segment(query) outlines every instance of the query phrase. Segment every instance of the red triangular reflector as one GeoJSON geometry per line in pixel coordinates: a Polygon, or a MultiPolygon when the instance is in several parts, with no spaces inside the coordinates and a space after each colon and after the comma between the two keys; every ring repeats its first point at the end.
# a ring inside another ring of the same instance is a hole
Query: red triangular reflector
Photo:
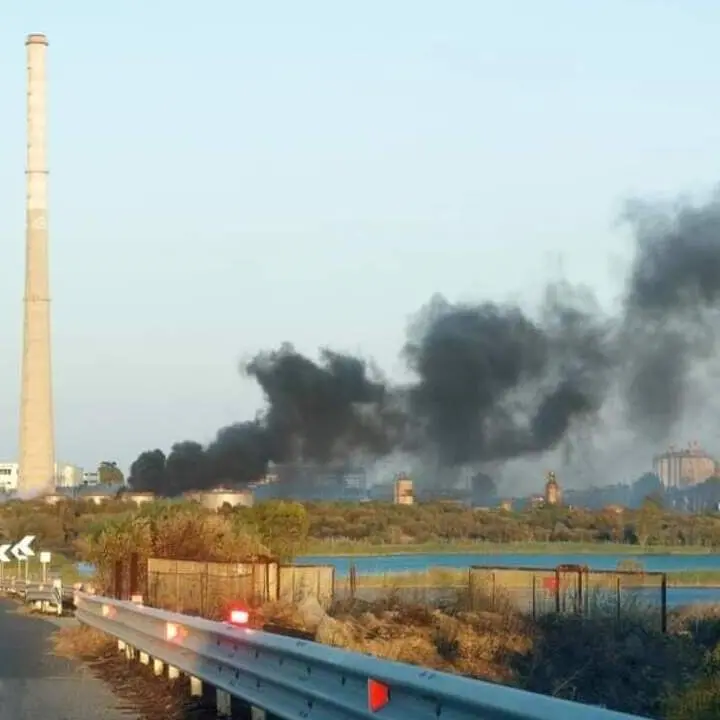
{"type": "Polygon", "coordinates": [[[368,701],[370,712],[376,712],[383,708],[389,702],[390,696],[390,688],[386,685],[380,682],[370,678],[368,681],[368,701]]]}

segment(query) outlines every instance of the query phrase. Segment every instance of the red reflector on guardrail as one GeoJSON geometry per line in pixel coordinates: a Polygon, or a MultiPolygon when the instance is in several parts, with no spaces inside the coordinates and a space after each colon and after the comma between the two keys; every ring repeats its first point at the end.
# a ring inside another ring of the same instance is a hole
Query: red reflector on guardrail
{"type": "Polygon", "coordinates": [[[237,609],[231,611],[230,616],[230,622],[237,625],[247,625],[249,621],[249,612],[246,610],[241,610],[237,609]]]}
{"type": "Polygon", "coordinates": [[[371,712],[377,712],[388,704],[390,697],[390,688],[386,685],[380,682],[370,678],[368,681],[368,704],[371,712]]]}
{"type": "Polygon", "coordinates": [[[172,641],[178,638],[180,634],[180,629],[178,625],[174,623],[167,623],[166,628],[166,638],[168,641],[172,641]]]}

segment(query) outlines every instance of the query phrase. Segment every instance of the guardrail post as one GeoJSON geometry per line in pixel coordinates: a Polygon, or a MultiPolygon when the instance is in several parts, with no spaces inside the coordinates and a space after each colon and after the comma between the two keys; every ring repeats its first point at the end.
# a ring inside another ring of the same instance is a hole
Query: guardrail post
{"type": "Polygon", "coordinates": [[[161,676],[164,671],[164,665],[163,661],[155,658],[153,660],[153,671],[156,676],[161,676]]]}
{"type": "Polygon", "coordinates": [[[180,674],[179,669],[173,666],[168,665],[168,679],[171,680],[175,680],[179,678],[180,674]]]}
{"type": "Polygon", "coordinates": [[[198,678],[191,676],[190,679],[190,693],[192,697],[202,697],[203,693],[203,688],[202,681],[198,678]]]}

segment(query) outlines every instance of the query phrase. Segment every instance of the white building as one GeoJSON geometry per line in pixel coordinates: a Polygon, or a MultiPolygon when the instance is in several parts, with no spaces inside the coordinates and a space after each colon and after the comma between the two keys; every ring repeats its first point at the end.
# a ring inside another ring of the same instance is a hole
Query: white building
{"type": "Polygon", "coordinates": [[[0,463],[0,492],[5,493],[13,492],[17,490],[18,482],[18,463],[4,463],[0,463]]]}
{"type": "MultiPolygon", "coordinates": [[[[67,463],[60,462],[55,464],[55,485],[59,488],[66,488],[79,487],[83,481],[83,469],[77,466],[67,463]]],[[[18,491],[18,483],[19,463],[0,462],[0,492],[9,493],[18,491]]]]}
{"type": "Polygon", "coordinates": [[[100,477],[99,472],[95,471],[86,471],[82,473],[81,480],[79,484],[87,486],[96,486],[100,484],[100,477]]]}
{"type": "Polygon", "coordinates": [[[59,463],[55,465],[56,483],[56,487],[69,488],[78,487],[82,484],[85,473],[82,468],[72,464],[66,463],[59,463]]]}

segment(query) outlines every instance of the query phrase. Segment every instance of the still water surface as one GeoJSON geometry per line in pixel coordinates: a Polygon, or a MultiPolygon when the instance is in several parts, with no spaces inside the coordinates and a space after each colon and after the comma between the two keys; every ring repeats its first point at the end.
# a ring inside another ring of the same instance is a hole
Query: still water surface
{"type": "MultiPolygon", "coordinates": [[[[619,554],[476,554],[419,554],[364,556],[310,556],[297,559],[297,564],[325,564],[335,566],[338,577],[346,577],[352,564],[357,568],[358,574],[380,575],[385,573],[420,572],[430,567],[465,568],[472,565],[483,566],[500,566],[552,568],[560,564],[576,564],[599,570],[615,570],[621,561],[633,561],[642,565],[646,571],[670,572],[687,571],[720,571],[720,554],[683,555],[619,554]]],[[[720,603],[720,588],[689,587],[689,588],[668,588],[668,606],[708,603],[720,603]]],[[[658,601],[659,595],[656,590],[638,591],[651,602],[658,601]]]]}
{"type": "Polygon", "coordinates": [[[683,555],[623,554],[500,554],[419,554],[364,556],[311,556],[300,558],[295,562],[302,564],[330,564],[335,566],[339,575],[346,575],[351,564],[355,565],[359,574],[375,574],[409,572],[421,572],[430,567],[463,568],[473,565],[484,566],[519,566],[541,568],[553,568],[560,564],[576,564],[599,570],[615,570],[620,562],[631,561],[641,564],[646,571],[658,571],[663,572],[720,570],[720,554],[683,555]]]}

